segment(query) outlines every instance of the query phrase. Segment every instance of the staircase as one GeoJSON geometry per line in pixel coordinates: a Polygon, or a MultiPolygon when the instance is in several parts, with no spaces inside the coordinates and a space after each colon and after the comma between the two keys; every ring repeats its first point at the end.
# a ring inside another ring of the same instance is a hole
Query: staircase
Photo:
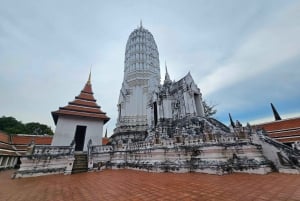
{"type": "Polygon", "coordinates": [[[257,134],[252,134],[252,138],[254,143],[256,144],[260,144],[262,147],[262,151],[265,156],[274,163],[275,166],[279,171],[280,172],[296,174],[300,174],[300,152],[297,150],[293,149],[290,147],[267,136],[262,133],[255,133],[257,134]]]}
{"type": "Polygon", "coordinates": [[[75,153],[75,158],[72,171],[72,174],[83,172],[87,172],[88,168],[88,165],[87,154],[83,153],[75,153]]]}

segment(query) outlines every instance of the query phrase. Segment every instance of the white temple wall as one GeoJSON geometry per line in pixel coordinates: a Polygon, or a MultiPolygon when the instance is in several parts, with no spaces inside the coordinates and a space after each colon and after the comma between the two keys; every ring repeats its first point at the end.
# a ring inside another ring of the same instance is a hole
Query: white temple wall
{"type": "Polygon", "coordinates": [[[145,86],[143,85],[137,85],[139,86],[130,87],[128,90],[130,94],[128,95],[127,96],[125,102],[121,103],[123,107],[121,108],[120,119],[121,120],[127,121],[126,125],[130,124],[135,125],[143,125],[147,124],[147,109],[146,111],[147,105],[147,90],[145,90],[145,86]]]}
{"type": "MultiPolygon", "coordinates": [[[[235,146],[230,143],[231,146],[211,146],[208,144],[205,146],[192,149],[189,149],[181,147],[177,147],[167,142],[162,144],[135,144],[135,146],[119,146],[113,151],[111,160],[113,169],[126,168],[145,171],[158,172],[168,171],[173,172],[189,172],[189,171],[213,174],[227,174],[231,172],[240,172],[260,174],[265,174],[272,171],[268,165],[263,164],[265,160],[260,150],[256,146],[248,144],[238,146],[235,146]],[[199,154],[198,156],[192,155],[197,148],[199,154]],[[234,159],[234,153],[238,157],[234,159]],[[234,168],[229,168],[231,164],[234,168]],[[233,162],[229,160],[236,160],[233,162]],[[254,160],[257,162],[252,162],[254,160]]],[[[104,152],[96,154],[93,155],[94,163],[97,163],[107,161],[108,158],[104,156],[104,152]]]]}
{"type": "Polygon", "coordinates": [[[150,122],[154,121],[153,110],[153,108],[149,107],[147,107],[147,118],[148,116],[147,120],[148,128],[151,128],[152,123],[150,122]]]}
{"type": "Polygon", "coordinates": [[[194,99],[193,97],[194,102],[194,106],[196,110],[198,116],[204,117],[204,110],[202,101],[201,94],[194,94],[194,99]]]}
{"type": "Polygon", "coordinates": [[[191,97],[191,96],[187,91],[185,92],[184,93],[184,99],[186,112],[187,114],[191,114],[196,113],[196,108],[194,106],[193,101],[193,97],[191,97]]]}
{"type": "Polygon", "coordinates": [[[59,116],[54,136],[52,142],[51,146],[67,146],[71,143],[75,136],[76,127],[79,126],[86,126],[86,131],[83,151],[87,151],[87,146],[89,139],[91,139],[93,145],[100,145],[102,144],[103,126],[103,121],[96,120],[92,119],[88,119],[81,118],[71,117],[59,116]]]}
{"type": "Polygon", "coordinates": [[[172,101],[168,99],[163,99],[162,104],[163,113],[162,118],[172,118],[172,112],[171,103],[172,101]]]}
{"type": "Polygon", "coordinates": [[[121,113],[119,116],[117,123],[118,132],[122,131],[122,127],[130,125],[128,129],[144,131],[147,129],[147,125],[151,125],[153,114],[147,110],[147,102],[152,92],[156,90],[160,82],[160,77],[159,56],[156,44],[152,35],[152,34],[141,26],[132,32],[129,37],[126,46],[124,66],[124,76],[119,102],[118,104],[122,104],[121,113]]]}

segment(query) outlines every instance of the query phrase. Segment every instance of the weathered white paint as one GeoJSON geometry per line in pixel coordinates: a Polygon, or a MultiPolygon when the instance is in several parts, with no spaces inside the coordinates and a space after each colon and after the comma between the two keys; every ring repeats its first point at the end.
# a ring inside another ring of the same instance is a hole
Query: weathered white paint
{"type": "Polygon", "coordinates": [[[67,116],[59,116],[54,136],[52,142],[51,146],[67,146],[71,143],[75,136],[76,127],[79,126],[86,126],[86,132],[83,151],[87,151],[87,145],[89,140],[91,139],[93,145],[101,145],[102,143],[103,129],[103,121],[101,120],[96,119],[79,117],[67,116]]]}
{"type": "Polygon", "coordinates": [[[146,110],[149,99],[154,91],[157,89],[160,83],[160,76],[159,55],[156,43],[151,33],[141,26],[134,30],[130,35],[127,42],[125,54],[124,78],[120,92],[118,104],[119,115],[118,116],[116,132],[129,131],[127,130],[140,131],[145,131],[149,123],[149,117],[150,113],[146,110]]]}

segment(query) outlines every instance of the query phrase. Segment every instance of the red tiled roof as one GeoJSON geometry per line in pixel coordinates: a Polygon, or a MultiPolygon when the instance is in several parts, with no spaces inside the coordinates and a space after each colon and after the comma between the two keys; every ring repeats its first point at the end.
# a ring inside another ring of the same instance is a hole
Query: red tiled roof
{"type": "Polygon", "coordinates": [[[264,129],[270,137],[271,137],[279,141],[284,143],[295,142],[300,140],[300,117],[296,117],[298,118],[293,118],[280,120],[254,125],[254,127],[260,129],[264,129]]]}
{"type": "Polygon", "coordinates": [[[300,127],[300,117],[296,117],[298,118],[294,118],[281,120],[269,122],[264,123],[255,125],[258,128],[264,128],[264,130],[269,131],[281,130],[286,129],[295,128],[300,127]]]}
{"type": "Polygon", "coordinates": [[[268,135],[271,137],[285,137],[292,136],[296,136],[300,135],[300,127],[299,129],[291,130],[284,131],[280,131],[272,132],[273,131],[268,132],[268,135]]]}
{"type": "Polygon", "coordinates": [[[94,95],[90,94],[83,93],[83,92],[82,90],[80,95],[75,97],[76,99],[80,99],[90,101],[94,101],[95,102],[96,101],[93,96],[94,95]]]}
{"type": "Polygon", "coordinates": [[[9,135],[2,131],[0,131],[0,142],[9,143],[9,135]]]}
{"type": "Polygon", "coordinates": [[[47,136],[29,135],[12,135],[11,139],[12,141],[11,143],[14,145],[27,145],[31,143],[33,140],[36,145],[50,145],[52,141],[52,136],[47,136]]]}
{"type": "Polygon", "coordinates": [[[102,145],[106,145],[109,141],[109,138],[104,138],[106,137],[102,138],[102,145]]]}
{"type": "Polygon", "coordinates": [[[100,106],[98,106],[96,102],[87,101],[78,99],[76,99],[73,101],[68,103],[71,105],[87,106],[98,108],[100,108],[100,106]]]}
{"type": "Polygon", "coordinates": [[[9,135],[3,132],[0,132],[0,155],[9,155],[13,156],[26,154],[25,153],[29,145],[33,140],[36,145],[51,145],[52,140],[52,136],[48,136],[30,135],[9,135]]]}
{"type": "Polygon", "coordinates": [[[103,120],[105,124],[109,119],[110,118],[106,116],[106,113],[101,110],[99,105],[97,105],[96,100],[93,95],[92,89],[90,81],[90,77],[88,81],[85,85],[83,89],[79,95],[75,97],[75,100],[71,102],[66,106],[62,107],[59,108],[59,110],[52,112],[52,116],[56,125],[58,118],[61,115],[82,117],[91,118],[95,118],[101,120],[103,120]]]}
{"type": "Polygon", "coordinates": [[[93,94],[93,93],[90,81],[90,76],[89,79],[86,85],[85,85],[83,90],[81,91],[83,92],[91,94],[93,94]]]}
{"type": "Polygon", "coordinates": [[[74,105],[68,105],[59,109],[62,109],[72,111],[84,112],[93,113],[97,113],[95,114],[99,113],[99,110],[103,115],[103,112],[98,108],[85,107],[74,105]]]}

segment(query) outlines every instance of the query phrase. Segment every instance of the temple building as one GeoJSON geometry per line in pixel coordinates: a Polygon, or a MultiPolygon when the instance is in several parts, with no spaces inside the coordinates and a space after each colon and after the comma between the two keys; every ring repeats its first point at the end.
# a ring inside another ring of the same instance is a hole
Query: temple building
{"type": "Polygon", "coordinates": [[[91,146],[90,159],[94,169],[119,168],[127,168],[158,172],[164,171],[179,172],[200,172],[216,174],[224,174],[232,172],[243,172],[265,174],[271,171],[274,165],[280,172],[299,173],[299,165],[296,161],[300,161],[300,154],[298,150],[294,150],[253,129],[249,124],[245,128],[239,123],[231,127],[228,127],[214,118],[205,117],[202,99],[202,93],[189,73],[178,81],[172,81],[165,64],[165,80],[160,85],[160,69],[158,48],[152,35],[142,24],[130,34],[126,45],[124,67],[124,76],[117,107],[119,113],[116,126],[108,144],[103,146],[91,146]]]}
{"type": "Polygon", "coordinates": [[[27,155],[21,158],[22,164],[15,177],[23,177],[62,173],[67,174],[90,171],[98,171],[106,169],[129,169],[152,172],[197,172],[222,175],[237,172],[265,174],[275,170],[287,173],[300,174],[300,146],[292,148],[273,139],[260,130],[256,129],[250,125],[244,126],[238,123],[228,127],[214,118],[205,117],[201,91],[193,80],[192,75],[188,73],[178,81],[172,81],[165,64],[165,79],[161,85],[160,80],[160,69],[158,49],[152,34],[141,25],[131,33],[126,45],[124,67],[124,76],[117,106],[118,110],[118,117],[114,133],[107,143],[107,134],[103,140],[102,135],[103,126],[109,119],[96,103],[93,94],[90,81],[90,77],[81,93],[69,104],[52,113],[53,119],[57,126],[51,146],[32,146],[27,155]]]}
{"type": "Polygon", "coordinates": [[[69,102],[67,106],[61,107],[56,111],[52,112],[52,116],[55,123],[56,124],[56,128],[52,143],[52,146],[62,146],[69,145],[74,139],[75,147],[75,151],[87,151],[87,146],[89,139],[96,145],[102,145],[103,126],[109,119],[97,103],[93,95],[92,87],[91,82],[91,73],[88,80],[83,89],[77,97],[71,102],[69,102]]]}
{"type": "Polygon", "coordinates": [[[164,125],[163,131],[170,132],[174,130],[167,128],[164,122],[168,121],[170,123],[188,117],[203,117],[204,115],[202,100],[202,95],[199,89],[195,83],[190,73],[177,82],[171,80],[166,67],[166,71],[164,83],[160,85],[160,72],[159,53],[156,43],[152,34],[146,29],[141,25],[130,34],[126,45],[124,67],[124,77],[118,103],[118,117],[116,127],[112,139],[115,141],[121,140],[125,142],[129,141],[142,141],[154,131],[158,125],[164,125]]]}

